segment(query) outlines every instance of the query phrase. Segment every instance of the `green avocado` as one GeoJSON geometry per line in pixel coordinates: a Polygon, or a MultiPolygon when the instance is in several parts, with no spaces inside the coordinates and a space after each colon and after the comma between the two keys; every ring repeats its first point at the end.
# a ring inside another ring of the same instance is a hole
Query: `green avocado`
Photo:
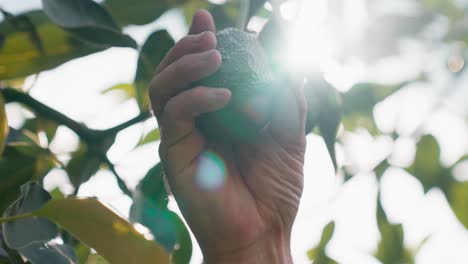
{"type": "Polygon", "coordinates": [[[217,48],[222,57],[222,64],[219,70],[212,75],[199,81],[195,84],[217,88],[226,88],[230,89],[232,96],[230,103],[222,109],[215,112],[201,115],[196,119],[196,125],[205,136],[211,139],[228,140],[255,140],[261,130],[270,122],[275,94],[274,78],[265,52],[260,44],[253,35],[234,28],[227,28],[217,33],[217,48]]]}

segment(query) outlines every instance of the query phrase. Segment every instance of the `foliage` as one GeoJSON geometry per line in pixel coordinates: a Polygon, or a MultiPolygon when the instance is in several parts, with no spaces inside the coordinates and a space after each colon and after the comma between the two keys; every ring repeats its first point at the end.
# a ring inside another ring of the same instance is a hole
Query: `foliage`
{"type": "MultiPolygon", "coordinates": [[[[175,42],[167,30],[156,30],[141,44],[122,31],[127,26],[143,26],[158,20],[166,12],[176,9],[182,12],[188,22],[198,8],[204,8],[213,13],[218,30],[229,26],[244,26],[254,16],[270,19],[259,36],[277,76],[287,74],[279,51],[287,46],[289,23],[277,15],[278,5],[271,12],[264,8],[265,0],[230,0],[223,4],[214,4],[204,0],[166,0],[162,1],[140,0],[130,4],[123,0],[42,0],[42,8],[19,14],[12,14],[0,8],[4,18],[0,25],[0,204],[2,230],[0,234],[0,263],[24,263],[23,257],[32,263],[144,263],[151,259],[160,263],[188,263],[191,257],[192,245],[188,229],[178,215],[167,208],[168,196],[164,184],[162,165],[158,164],[148,171],[135,190],[131,190],[115,169],[107,154],[120,132],[149,118],[147,88],[159,63],[175,42]],[[141,114],[121,124],[104,130],[91,129],[42,103],[17,86],[25,77],[52,69],[72,60],[113,47],[128,47],[139,53],[134,82],[119,84],[105,90],[103,95],[119,90],[125,100],[134,100],[139,107],[141,114]],[[76,196],[81,185],[89,180],[99,169],[111,171],[120,189],[133,200],[129,219],[122,218],[95,199],[76,196]],[[66,126],[80,138],[79,147],[69,155],[70,159],[64,161],[48,148],[55,137],[59,126],[66,126]],[[58,190],[48,192],[42,188],[43,178],[55,167],[65,171],[74,189],[73,196],[65,198],[58,190]],[[8,126],[6,106],[15,103],[33,112],[33,116],[17,129],[8,126]],[[154,239],[147,239],[134,228],[134,222],[147,227],[154,239]],[[249,3],[246,14],[241,11],[244,3],[249,3]],[[56,238],[61,238],[64,244],[56,244],[56,238]]],[[[352,170],[353,165],[336,158],[335,145],[345,145],[342,134],[364,130],[374,137],[387,136],[395,141],[409,136],[416,144],[415,161],[403,168],[421,182],[425,192],[435,188],[442,190],[455,215],[464,226],[468,229],[468,182],[462,182],[454,176],[455,167],[467,160],[466,155],[453,165],[442,163],[439,139],[420,128],[425,124],[418,125],[411,135],[403,135],[396,129],[384,131],[376,124],[375,113],[377,107],[414,83],[427,84],[431,81],[425,74],[390,84],[368,81],[357,83],[348,91],[338,91],[319,70],[311,67],[300,73],[305,80],[305,92],[308,104],[307,133],[319,132],[323,138],[335,169],[343,175],[345,183],[360,171],[352,170]]],[[[466,7],[454,0],[414,0],[419,12],[382,14],[377,11],[377,0],[367,1],[371,14],[368,25],[358,37],[350,38],[346,33],[346,24],[341,13],[345,0],[329,0],[330,14],[326,26],[338,35],[338,41],[344,43],[336,55],[340,61],[356,59],[372,65],[382,59],[399,55],[403,41],[418,42],[442,54],[455,43],[468,43],[466,7]],[[441,19],[447,22],[447,30],[434,39],[426,36],[433,22],[441,19]]],[[[376,217],[381,239],[374,255],[382,263],[413,263],[415,253],[404,245],[404,230],[401,223],[390,223],[378,197],[376,217]]],[[[306,254],[315,263],[336,263],[326,252],[327,245],[333,238],[336,223],[330,222],[324,229],[319,244],[306,254]]],[[[396,166],[389,156],[378,162],[373,171],[379,181],[390,166],[396,166]]],[[[156,128],[142,137],[136,147],[160,140],[160,130],[156,128]]],[[[456,72],[449,68],[444,72],[454,80],[461,79],[463,66],[456,72]]],[[[442,94],[440,101],[446,100],[447,94],[442,94]]]]}

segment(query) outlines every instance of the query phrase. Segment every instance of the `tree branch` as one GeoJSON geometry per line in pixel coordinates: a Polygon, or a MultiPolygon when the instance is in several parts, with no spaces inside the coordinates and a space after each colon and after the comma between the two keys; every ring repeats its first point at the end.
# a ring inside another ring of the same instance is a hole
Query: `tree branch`
{"type": "Polygon", "coordinates": [[[128,195],[131,199],[133,196],[133,194],[128,187],[121,177],[119,175],[115,169],[114,164],[108,159],[106,155],[103,155],[102,159],[106,164],[114,175],[117,182],[118,186],[124,194],[128,195]]]}
{"type": "Polygon", "coordinates": [[[107,135],[111,134],[115,134],[123,130],[136,124],[144,121],[150,117],[151,116],[150,112],[146,111],[148,112],[143,112],[141,113],[137,116],[127,121],[112,128],[106,130],[103,132],[107,135]]]}
{"type": "Polygon", "coordinates": [[[69,128],[74,132],[80,137],[86,141],[90,142],[93,138],[94,131],[77,122],[73,120],[61,113],[36,100],[28,94],[22,92],[12,88],[2,88],[0,91],[3,95],[7,102],[16,102],[21,103],[32,109],[35,113],[46,118],[54,121],[69,128]]]}

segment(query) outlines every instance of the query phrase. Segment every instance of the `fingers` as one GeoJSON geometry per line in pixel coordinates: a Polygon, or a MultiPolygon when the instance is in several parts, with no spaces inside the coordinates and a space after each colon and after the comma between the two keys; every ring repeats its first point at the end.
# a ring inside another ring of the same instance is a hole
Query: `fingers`
{"type": "Polygon", "coordinates": [[[218,110],[227,105],[231,97],[231,93],[228,89],[216,88],[211,88],[200,86],[181,93],[169,100],[166,105],[160,124],[162,132],[162,138],[161,153],[169,164],[166,164],[175,175],[184,168],[199,155],[203,149],[204,140],[195,127],[194,118],[203,113],[213,112],[218,110]],[[173,165],[170,161],[174,161],[173,165]]]}
{"type": "Polygon", "coordinates": [[[292,145],[303,144],[305,140],[305,127],[307,111],[307,105],[303,89],[303,78],[298,78],[295,80],[284,80],[279,83],[280,87],[280,94],[277,98],[278,102],[276,105],[278,106],[273,114],[271,126],[271,131],[276,140],[285,145],[292,145]]]}
{"type": "Polygon", "coordinates": [[[156,73],[159,73],[171,64],[181,58],[185,55],[193,53],[197,53],[207,51],[216,48],[216,38],[213,32],[206,31],[196,35],[188,35],[183,38],[170,50],[166,56],[162,61],[157,68],[156,73]]]}
{"type": "Polygon", "coordinates": [[[215,24],[212,16],[208,11],[204,10],[199,10],[194,16],[192,20],[192,23],[189,31],[189,35],[198,34],[202,32],[207,31],[215,32],[215,24]]]}
{"type": "Polygon", "coordinates": [[[167,67],[154,78],[150,83],[149,92],[154,112],[157,117],[161,116],[166,103],[172,97],[186,89],[194,82],[206,77],[212,74],[218,70],[221,64],[221,56],[219,51],[213,49],[211,50],[199,53],[185,55],[167,67]]]}

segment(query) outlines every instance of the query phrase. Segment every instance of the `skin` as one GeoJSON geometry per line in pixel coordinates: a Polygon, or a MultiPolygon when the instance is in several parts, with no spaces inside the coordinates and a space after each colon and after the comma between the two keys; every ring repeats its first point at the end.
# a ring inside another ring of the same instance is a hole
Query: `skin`
{"type": "Polygon", "coordinates": [[[211,15],[206,11],[199,11],[194,17],[189,34],[177,43],[157,68],[156,74],[149,87],[149,93],[154,112],[161,130],[161,142],[159,152],[170,188],[182,212],[201,247],[206,263],[292,263],[290,251],[290,236],[293,223],[296,216],[303,188],[303,167],[306,144],[305,133],[306,102],[303,94],[301,81],[281,80],[281,93],[270,123],[253,143],[237,142],[233,143],[217,142],[207,139],[196,129],[194,120],[198,115],[219,110],[228,104],[231,94],[229,90],[222,87],[192,87],[192,83],[216,72],[221,63],[221,56],[216,48],[215,26],[211,15]],[[225,171],[223,183],[215,188],[203,188],[199,182],[199,168],[206,164],[207,152],[214,153],[223,161],[225,171]]]}

